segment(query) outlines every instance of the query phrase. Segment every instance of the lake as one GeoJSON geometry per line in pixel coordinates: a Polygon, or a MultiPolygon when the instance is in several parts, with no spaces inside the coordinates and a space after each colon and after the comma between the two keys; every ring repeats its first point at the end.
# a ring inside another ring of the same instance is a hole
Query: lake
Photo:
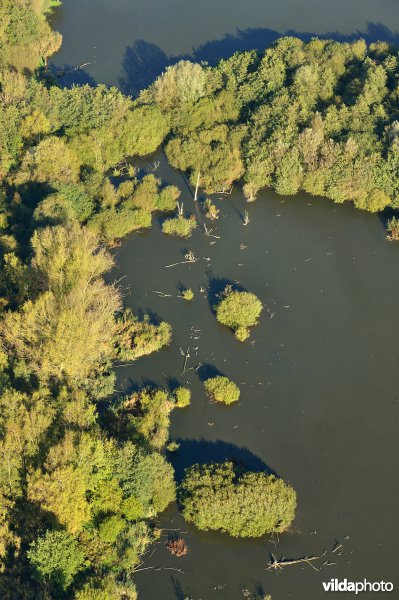
{"type": "MultiPolygon", "coordinates": [[[[265,190],[254,204],[246,204],[238,188],[230,196],[214,197],[221,217],[211,225],[213,238],[198,229],[189,241],[164,237],[156,217],[151,231],[129,237],[115,252],[117,267],[114,274],[124,289],[125,302],[137,312],[148,312],[156,319],[170,322],[175,336],[170,347],[118,370],[120,390],[152,382],[167,387],[177,381],[192,388],[192,405],[172,414],[171,439],[180,441],[180,449],[171,456],[179,478],[185,466],[195,462],[234,457],[254,468],[266,467],[292,484],[298,493],[298,514],[291,531],[278,539],[236,540],[222,534],[200,532],[183,521],[174,504],[158,519],[164,534],[145,559],[137,578],[141,600],[242,600],[244,588],[256,599],[269,592],[275,600],[318,600],[324,597],[322,582],[332,578],[398,582],[396,563],[399,484],[398,476],[399,348],[398,343],[399,245],[386,241],[382,218],[305,194],[285,198],[265,190]],[[245,344],[237,342],[230,331],[218,324],[212,310],[216,294],[231,282],[259,295],[265,307],[260,322],[245,344]],[[223,407],[210,404],[204,394],[202,379],[215,370],[232,378],[241,388],[241,400],[237,406],[223,407]],[[288,567],[280,574],[265,570],[271,553],[291,559],[324,553],[328,554],[317,562],[318,572],[307,564],[288,567]],[[189,546],[188,556],[178,559],[168,553],[163,544],[170,530],[180,529],[189,546]],[[196,296],[190,304],[177,297],[181,288],[192,288],[196,296]],[[167,266],[184,260],[186,250],[193,250],[197,263],[167,266]],[[191,353],[184,373],[182,351],[191,353]],[[242,225],[244,210],[249,210],[250,224],[242,225]]],[[[399,7],[395,1],[270,1],[145,1],[70,0],[55,14],[54,23],[64,36],[64,46],[53,62],[58,67],[96,61],[83,70],[68,74],[63,82],[93,81],[119,85],[133,94],[179,56],[191,56],[213,62],[239,48],[261,48],[286,31],[294,31],[305,37],[315,33],[345,40],[360,34],[369,39],[396,39],[399,7]]],[[[185,209],[202,217],[183,176],[169,167],[161,153],[142,162],[143,168],[182,188],[185,209]]]]}

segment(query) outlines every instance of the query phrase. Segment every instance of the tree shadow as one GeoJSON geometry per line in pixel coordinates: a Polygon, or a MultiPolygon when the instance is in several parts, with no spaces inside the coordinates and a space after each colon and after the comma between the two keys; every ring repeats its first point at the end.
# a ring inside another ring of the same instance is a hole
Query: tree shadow
{"type": "Polygon", "coordinates": [[[210,308],[213,313],[215,313],[215,306],[219,300],[223,292],[227,286],[232,286],[234,290],[241,291],[245,291],[245,289],[240,285],[229,279],[223,278],[210,278],[208,288],[208,303],[210,308]]]}
{"type": "Polygon", "coordinates": [[[74,85],[88,85],[91,87],[96,87],[96,81],[84,68],[80,68],[69,64],[64,64],[61,66],[56,66],[51,64],[49,68],[50,74],[59,85],[64,88],[70,88],[74,85]]]}
{"type": "Polygon", "coordinates": [[[175,62],[179,58],[169,59],[165,52],[155,44],[139,39],[133,45],[126,48],[122,63],[123,76],[119,78],[119,85],[122,92],[135,97],[139,95],[140,91],[148,87],[167,67],[175,62]]]}
{"type": "Polygon", "coordinates": [[[179,579],[178,579],[172,575],[171,578],[173,588],[175,595],[176,600],[191,600],[192,596],[190,590],[188,590],[184,591],[182,585],[182,584],[179,579]]]}
{"type": "Polygon", "coordinates": [[[269,474],[276,475],[275,471],[269,466],[258,456],[245,447],[238,447],[231,443],[222,440],[210,441],[202,438],[198,440],[186,439],[175,439],[180,445],[179,450],[171,455],[171,461],[175,470],[175,476],[178,482],[182,479],[185,469],[195,463],[203,464],[211,462],[222,462],[226,460],[232,460],[246,468],[256,472],[265,471],[269,474]]]}
{"type": "Polygon", "coordinates": [[[223,374],[216,368],[216,367],[210,364],[206,363],[204,363],[198,368],[197,372],[198,376],[202,382],[203,382],[209,378],[218,376],[223,374]]]}

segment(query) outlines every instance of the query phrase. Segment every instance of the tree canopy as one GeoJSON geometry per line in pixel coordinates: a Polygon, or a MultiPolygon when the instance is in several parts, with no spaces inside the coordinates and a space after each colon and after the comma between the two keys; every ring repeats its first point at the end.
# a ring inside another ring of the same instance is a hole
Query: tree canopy
{"type": "Polygon", "coordinates": [[[228,533],[234,537],[258,537],[268,533],[280,533],[287,529],[294,519],[296,506],[296,495],[293,488],[280,479],[263,472],[245,471],[230,461],[222,463],[212,463],[204,465],[195,465],[186,469],[184,478],[179,488],[179,499],[185,519],[192,522],[201,530],[218,530],[228,533]]]}

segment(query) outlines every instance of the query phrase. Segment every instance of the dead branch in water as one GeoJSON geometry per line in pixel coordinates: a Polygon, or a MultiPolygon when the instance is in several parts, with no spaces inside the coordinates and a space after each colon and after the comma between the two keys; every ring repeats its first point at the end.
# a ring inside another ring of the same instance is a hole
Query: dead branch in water
{"type": "Polygon", "coordinates": [[[213,231],[212,229],[208,229],[205,223],[204,224],[204,232],[206,236],[211,237],[218,239],[220,239],[220,236],[213,235],[212,232],[213,231]]]}
{"type": "Polygon", "coordinates": [[[96,59],[92,61],[83,63],[72,68],[68,70],[64,70],[59,72],[55,75],[57,79],[58,78],[62,78],[67,74],[83,69],[87,66],[91,65],[96,63],[96,59]]]}
{"type": "Polygon", "coordinates": [[[182,373],[183,375],[186,371],[186,367],[188,359],[190,356],[189,350],[190,350],[189,346],[187,346],[187,350],[186,350],[184,363],[182,373]]]}
{"type": "Polygon", "coordinates": [[[153,290],[153,293],[156,293],[158,296],[163,297],[172,297],[172,294],[165,294],[164,292],[153,290]]]}
{"type": "Polygon", "coordinates": [[[327,554],[325,550],[321,555],[317,556],[307,556],[297,559],[291,559],[293,560],[285,559],[284,557],[279,560],[276,559],[274,555],[271,555],[271,559],[267,568],[266,567],[266,571],[273,570],[281,570],[285,567],[298,564],[305,563],[309,564],[314,570],[319,571],[315,566],[310,563],[317,560],[321,558],[327,554]]]}
{"type": "Polygon", "coordinates": [[[186,260],[167,265],[166,264],[165,268],[168,268],[183,264],[192,263],[196,263],[199,259],[198,257],[197,259],[192,251],[188,251],[184,256],[186,260]]]}

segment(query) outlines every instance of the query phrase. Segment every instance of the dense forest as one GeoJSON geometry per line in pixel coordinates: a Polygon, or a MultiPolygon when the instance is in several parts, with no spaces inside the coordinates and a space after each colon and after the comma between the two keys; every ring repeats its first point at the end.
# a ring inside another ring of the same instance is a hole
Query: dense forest
{"type": "MultiPolygon", "coordinates": [[[[124,308],[119,288],[103,280],[114,264],[108,247],[129,233],[150,227],[154,212],[174,213],[180,190],[164,184],[152,174],[140,178],[131,158],[149,155],[163,144],[170,164],[184,171],[207,192],[228,192],[235,182],[242,183],[245,196],[252,201],[264,186],[272,186],[279,194],[294,194],[301,189],[374,212],[399,205],[399,66],[397,50],[386,44],[342,43],[316,39],[306,43],[294,38],[283,38],[263,53],[241,52],[213,67],[183,61],[170,68],[136,99],[124,96],[116,88],[77,86],[64,90],[46,69],[47,58],[59,48],[62,38],[50,28],[46,17],[59,2],[52,0],[0,0],[0,297],[1,305],[0,340],[0,562],[0,594],[3,599],[74,598],[81,600],[135,599],[134,572],[146,547],[160,535],[153,519],[177,497],[185,517],[200,528],[222,530],[234,536],[253,536],[286,530],[295,516],[295,490],[278,478],[262,473],[249,473],[231,462],[190,467],[178,487],[165,453],[172,410],[190,405],[190,390],[145,388],[127,396],[114,395],[116,365],[159,350],[171,341],[172,332],[168,323],[153,324],[148,316],[141,320],[124,308]]],[[[244,342],[263,308],[255,295],[228,290],[216,310],[216,318],[244,342]]],[[[235,383],[219,379],[206,384],[208,394],[216,401],[235,403],[240,393],[235,383]]],[[[164,221],[164,233],[188,236],[196,226],[195,218],[182,216],[179,212],[164,221]]],[[[206,209],[217,218],[209,199],[206,209]]],[[[185,290],[189,301],[193,291],[185,290]]]]}

